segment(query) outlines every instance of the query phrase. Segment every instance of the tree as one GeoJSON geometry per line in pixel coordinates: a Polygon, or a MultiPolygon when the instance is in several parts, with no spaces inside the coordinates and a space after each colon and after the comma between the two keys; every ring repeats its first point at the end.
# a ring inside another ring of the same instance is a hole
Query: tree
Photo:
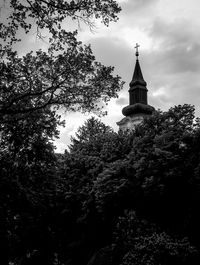
{"type": "MultiPolygon", "coordinates": [[[[20,158],[15,165],[11,159],[1,160],[5,163],[0,169],[5,181],[1,181],[0,190],[2,205],[8,206],[7,222],[9,243],[12,249],[8,260],[14,263],[34,264],[42,262],[51,265],[57,263],[74,265],[81,264],[97,265],[102,262],[115,265],[144,264],[174,264],[195,265],[199,264],[200,242],[199,212],[200,194],[200,165],[199,161],[200,151],[200,125],[199,120],[194,121],[194,107],[189,105],[174,107],[165,112],[158,111],[139,125],[130,133],[116,133],[99,121],[92,118],[85,123],[78,131],[76,140],[71,147],[71,151],[67,152],[54,163],[51,157],[52,152],[43,152],[48,148],[38,149],[38,161],[31,164],[32,159],[26,159],[20,148],[15,149],[20,158]],[[39,169],[40,162],[44,163],[39,169]]],[[[44,125],[46,132],[43,136],[42,120],[39,127],[26,121],[24,125],[27,130],[30,126],[34,126],[45,146],[54,130],[47,131],[48,120],[44,125]]],[[[22,136],[19,123],[15,129],[18,134],[19,142],[22,137],[25,145],[34,144],[22,136]]],[[[48,114],[41,109],[43,116],[48,114]]],[[[3,206],[1,213],[6,214],[3,206]]],[[[22,150],[28,152],[28,147],[22,150]]],[[[6,247],[6,240],[2,241],[6,247]]]]}
{"type": "Polygon", "coordinates": [[[180,239],[167,234],[167,233],[162,231],[159,227],[146,220],[138,218],[138,217],[134,211],[126,211],[123,217],[120,217],[117,226],[116,239],[116,243],[120,245],[122,250],[120,251],[123,252],[124,250],[122,261],[119,263],[122,265],[129,265],[133,264],[140,265],[146,264],[151,265],[164,264],[168,265],[173,264],[182,264],[186,265],[193,264],[198,264],[198,250],[189,242],[188,238],[184,238],[180,239]]]}
{"type": "Polygon", "coordinates": [[[60,221],[59,225],[54,224],[55,233],[67,248],[60,248],[59,255],[71,260],[73,264],[89,264],[94,265],[103,261],[112,264],[122,265],[136,264],[140,265],[147,264],[182,264],[187,265],[192,264],[199,265],[199,239],[200,233],[198,211],[200,199],[199,186],[199,178],[200,130],[199,121],[194,121],[194,107],[186,104],[182,106],[176,106],[165,112],[158,111],[135,128],[133,132],[124,134],[112,132],[101,123],[93,118],[88,121],[78,130],[77,137],[73,142],[70,152],[66,152],[60,170],[62,180],[66,182],[63,188],[63,202],[59,210],[60,221]],[[62,224],[61,212],[65,221],[62,224]]]}
{"type": "Polygon", "coordinates": [[[76,134],[76,138],[72,138],[72,143],[70,147],[70,151],[65,153],[63,164],[63,173],[62,177],[66,179],[67,182],[66,187],[68,194],[77,194],[77,198],[81,196],[86,200],[92,191],[93,186],[98,176],[106,166],[113,162],[117,161],[124,156],[128,152],[129,148],[129,144],[126,137],[122,134],[115,133],[111,127],[107,126],[99,120],[92,117],[85,122],[83,126],[79,127],[79,128],[76,134]]]}
{"type": "MultiPolygon", "coordinates": [[[[1,178],[0,183],[0,202],[1,200],[0,214],[3,225],[0,232],[2,235],[1,240],[6,250],[1,257],[7,259],[6,265],[10,261],[16,264],[23,261],[28,255],[34,252],[34,249],[38,249],[37,252],[40,256],[45,255],[39,247],[43,239],[44,245],[46,239],[44,235],[46,232],[49,237],[45,227],[40,223],[45,223],[45,216],[53,203],[57,189],[58,178],[56,172],[56,158],[52,141],[58,134],[57,127],[59,119],[54,111],[47,110],[40,110],[28,114],[25,119],[21,119],[14,123],[6,123],[2,125],[3,131],[1,136],[0,155],[0,174],[1,178]]],[[[49,253],[49,258],[54,253],[49,253]]]]}
{"type": "Polygon", "coordinates": [[[114,77],[113,72],[114,68],[105,66],[100,63],[96,62],[89,45],[83,46],[81,42],[77,40],[77,32],[66,31],[63,27],[62,23],[68,16],[74,20],[81,20],[90,24],[91,17],[101,18],[104,24],[108,25],[110,21],[117,19],[117,14],[120,10],[115,1],[101,1],[97,0],[87,1],[41,1],[43,0],[31,1],[10,1],[10,13],[8,19],[8,25],[1,23],[1,33],[0,37],[5,41],[5,45],[1,44],[1,79],[0,110],[1,120],[7,120],[8,117],[29,112],[50,106],[59,107],[63,107],[67,110],[96,111],[100,111],[99,101],[107,102],[112,97],[117,97],[117,92],[121,89],[123,84],[118,76],[114,77]],[[21,58],[13,49],[12,45],[17,41],[17,33],[20,28],[25,30],[25,34],[30,32],[32,25],[36,25],[39,33],[45,28],[49,33],[49,44],[48,51],[37,51],[35,55],[31,52],[21,58]]]}
{"type": "MultiPolygon", "coordinates": [[[[71,171],[67,180],[60,174],[63,168],[58,168],[59,164],[55,155],[52,141],[58,134],[57,126],[62,124],[56,111],[60,108],[70,111],[79,110],[83,112],[97,111],[101,113],[102,102],[107,103],[111,97],[116,97],[123,84],[118,76],[113,75],[114,68],[105,66],[96,61],[90,46],[82,44],[78,39],[78,32],[65,29],[65,20],[71,18],[79,23],[83,20],[92,30],[93,22],[92,18],[101,20],[106,26],[111,21],[116,21],[120,9],[116,2],[112,0],[101,1],[97,0],[58,1],[28,0],[5,0],[1,7],[9,18],[0,24],[0,136],[1,140],[0,149],[0,198],[1,202],[0,215],[3,224],[0,229],[1,243],[4,247],[0,262],[16,264],[59,264],[62,260],[66,263],[70,255],[66,254],[66,245],[68,249],[80,235],[73,227],[81,229],[79,225],[73,226],[81,215],[78,208],[76,213],[73,202],[68,199],[67,189],[70,185],[70,176],[77,173],[71,171]],[[24,43],[19,38],[23,31],[27,34],[36,29],[38,37],[44,39],[43,33],[48,35],[48,44],[46,50],[39,50],[35,52],[30,52],[22,57],[15,49],[15,44],[19,42],[24,43]]],[[[81,194],[80,206],[83,202],[81,194]]]]}
{"type": "MultiPolygon", "coordinates": [[[[110,143],[105,134],[99,134],[79,145],[76,152],[70,154],[74,162],[72,171],[69,168],[68,177],[73,171],[74,186],[72,180],[70,188],[83,196],[78,198],[83,202],[86,222],[97,216],[100,223],[98,228],[101,232],[97,241],[103,243],[99,248],[104,251],[110,242],[110,250],[114,243],[113,238],[115,225],[119,216],[123,216],[123,210],[134,210],[140,220],[145,219],[148,224],[154,223],[155,229],[148,232],[141,235],[131,235],[132,239],[126,237],[123,242],[131,242],[126,253],[120,243],[116,247],[119,256],[113,251],[113,259],[118,257],[123,259],[122,264],[147,264],[158,264],[164,262],[168,264],[198,264],[199,260],[199,219],[197,215],[200,197],[199,188],[199,134],[200,130],[199,121],[194,121],[194,107],[186,104],[182,106],[176,106],[165,112],[158,111],[134,129],[132,133],[125,135],[109,136],[110,143]],[[93,208],[93,214],[89,216],[91,204],[93,208]],[[101,168],[97,161],[101,161],[101,168]],[[94,163],[89,163],[92,158],[94,163]]],[[[133,227],[127,228],[127,233],[132,233],[133,227]]],[[[140,229],[140,224],[136,224],[136,228],[140,229]]]]}
{"type": "Polygon", "coordinates": [[[185,206],[189,203],[192,208],[199,195],[195,185],[199,186],[198,182],[199,178],[196,172],[199,172],[199,162],[198,158],[199,152],[199,148],[196,144],[199,138],[199,123],[194,122],[194,108],[189,105],[172,107],[168,112],[158,112],[147,119],[141,124],[137,126],[134,132],[128,136],[130,148],[127,154],[119,161],[117,160],[113,163],[109,163],[102,171],[94,184],[96,192],[97,204],[114,209],[114,205],[111,204],[111,199],[119,193],[122,197],[121,189],[125,183],[124,199],[120,198],[122,203],[131,207],[135,207],[150,218],[155,218],[164,225],[182,233],[184,229],[184,226],[190,217],[185,213],[185,206]],[[194,200],[194,189],[197,193],[194,200]],[[123,180],[122,187],[119,183],[123,180]]]}
{"type": "Polygon", "coordinates": [[[104,66],[94,61],[94,57],[89,46],[84,48],[78,43],[72,43],[62,54],[49,56],[46,52],[38,51],[34,56],[32,52],[21,58],[18,57],[16,53],[10,53],[7,57],[7,61],[1,63],[1,78],[0,117],[2,122],[13,116],[18,116],[35,110],[42,109],[48,106],[53,106],[57,108],[63,107],[67,110],[93,111],[100,111],[101,109],[98,104],[99,101],[107,102],[112,97],[117,97],[117,92],[121,88],[120,77],[112,77],[113,68],[104,66]]]}
{"type": "Polygon", "coordinates": [[[128,140],[123,134],[119,134],[113,131],[110,127],[105,125],[98,119],[93,117],[85,122],[85,124],[78,129],[76,136],[73,140],[70,151],[65,153],[62,164],[60,168],[61,172],[61,179],[65,180],[64,191],[66,201],[63,206],[67,222],[70,222],[70,227],[62,226],[62,231],[66,231],[59,236],[62,238],[67,234],[68,238],[63,239],[63,242],[67,240],[70,250],[68,255],[71,257],[75,264],[83,263],[87,264],[89,259],[94,253],[97,250],[110,238],[110,225],[105,224],[105,219],[99,213],[95,203],[94,195],[94,184],[99,177],[101,178],[100,174],[108,165],[124,156],[128,151],[130,147],[128,140]],[[109,232],[105,233],[105,228],[109,232]],[[79,231],[78,235],[75,231],[79,231]],[[69,242],[69,238],[71,239],[71,243],[69,242]],[[79,253],[79,257],[77,257],[77,253],[79,253]]]}
{"type": "Polygon", "coordinates": [[[60,32],[62,35],[62,23],[68,16],[73,20],[79,21],[78,23],[82,21],[91,27],[94,25],[93,18],[97,19],[101,19],[102,23],[108,26],[110,21],[115,21],[118,19],[117,15],[121,9],[118,5],[116,1],[112,0],[110,1],[106,0],[102,1],[98,0],[80,0],[76,1],[72,0],[68,1],[64,0],[49,1],[41,0],[25,0],[27,1],[16,0],[12,1],[6,0],[4,2],[4,7],[8,5],[10,10],[8,20],[8,25],[1,23],[1,37],[5,40],[10,40],[11,43],[17,41],[16,35],[20,27],[27,33],[32,29],[33,25],[37,26],[37,31],[40,37],[40,31],[45,28],[51,33],[54,38],[59,37],[60,32]]]}
{"type": "Polygon", "coordinates": [[[99,134],[113,133],[113,129],[109,126],[107,126],[102,122],[94,117],[92,117],[86,121],[83,126],[79,127],[76,133],[76,135],[75,137],[71,137],[71,142],[72,142],[70,150],[72,151],[75,149],[80,147],[81,143],[84,143],[82,144],[89,142],[92,138],[96,136],[98,137],[99,134]]]}

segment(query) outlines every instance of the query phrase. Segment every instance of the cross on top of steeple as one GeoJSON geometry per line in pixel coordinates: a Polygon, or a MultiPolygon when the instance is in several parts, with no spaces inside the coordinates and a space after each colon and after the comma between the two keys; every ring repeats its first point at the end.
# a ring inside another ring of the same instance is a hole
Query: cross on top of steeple
{"type": "Polygon", "coordinates": [[[136,53],[135,54],[138,60],[139,53],[138,49],[140,46],[137,42],[136,45],[134,48],[136,49],[136,53]]]}

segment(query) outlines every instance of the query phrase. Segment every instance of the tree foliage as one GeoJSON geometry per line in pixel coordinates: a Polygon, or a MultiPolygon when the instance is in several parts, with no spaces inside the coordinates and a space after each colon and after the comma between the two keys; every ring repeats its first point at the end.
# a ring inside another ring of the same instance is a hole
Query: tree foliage
{"type": "Polygon", "coordinates": [[[66,250],[79,238],[79,233],[74,233],[74,227],[80,229],[79,225],[75,226],[71,225],[81,217],[78,210],[74,213],[72,205],[76,205],[76,201],[68,200],[67,192],[70,185],[70,178],[63,177],[63,163],[60,156],[56,156],[54,152],[53,140],[58,136],[58,125],[63,125],[56,111],[61,108],[67,111],[102,112],[100,105],[107,102],[112,97],[116,97],[123,84],[118,76],[113,75],[114,68],[103,65],[96,61],[90,46],[82,44],[78,39],[78,31],[72,31],[65,27],[68,20],[71,19],[79,23],[84,22],[91,28],[95,19],[101,19],[106,26],[112,21],[116,21],[120,9],[117,3],[112,0],[99,1],[95,0],[89,1],[81,0],[75,1],[5,0],[1,4],[1,13],[5,19],[0,22],[0,158],[0,218],[1,222],[0,233],[0,242],[2,246],[1,264],[54,264],[69,263],[70,256],[66,250]],[[16,44],[20,43],[23,47],[23,34],[32,34],[35,30],[38,37],[47,42],[47,49],[39,50],[22,55],[16,51],[16,44]],[[72,228],[62,230],[65,225],[72,228]]]}
{"type": "Polygon", "coordinates": [[[107,102],[112,97],[117,97],[117,92],[121,86],[119,81],[119,77],[112,77],[113,68],[104,66],[94,61],[94,57],[89,46],[82,48],[79,43],[71,45],[62,55],[49,56],[46,52],[38,51],[34,56],[32,52],[21,58],[18,57],[16,53],[10,53],[6,63],[1,64],[2,69],[1,74],[1,87],[0,108],[1,122],[9,117],[22,115],[36,110],[43,109],[48,106],[53,106],[57,108],[63,107],[70,111],[100,111],[99,101],[107,102]]]}
{"type": "MultiPolygon", "coordinates": [[[[186,104],[182,106],[176,106],[165,112],[158,111],[135,128],[133,132],[123,134],[111,132],[96,134],[97,138],[90,136],[86,141],[78,142],[76,148],[70,153],[66,153],[63,176],[69,184],[67,188],[67,199],[76,203],[79,214],[79,224],[83,224],[84,240],[79,241],[80,249],[83,245],[93,249],[94,256],[90,259],[90,264],[97,264],[94,262],[101,262],[112,259],[109,264],[194,264],[199,264],[199,219],[197,215],[200,196],[199,191],[199,136],[200,129],[198,119],[194,121],[194,108],[186,104]],[[86,225],[90,225],[91,229],[89,233],[86,225]]],[[[84,132],[87,128],[83,127],[78,132],[84,132]]]]}
{"type": "Polygon", "coordinates": [[[0,239],[4,249],[1,259],[4,264],[48,264],[89,265],[103,264],[128,265],[134,264],[197,265],[200,261],[199,251],[200,221],[198,212],[200,200],[200,126],[199,119],[194,120],[194,107],[189,105],[174,106],[167,112],[157,111],[131,132],[117,133],[97,119],[92,117],[78,130],[70,148],[64,155],[55,156],[51,142],[52,137],[57,136],[57,120],[56,113],[41,109],[28,114],[25,120],[20,120],[12,127],[10,123],[4,123],[4,133],[1,144],[0,191],[2,225],[0,229],[0,239]]]}
{"type": "Polygon", "coordinates": [[[197,264],[198,256],[198,251],[189,241],[186,237],[181,239],[163,232],[158,226],[146,220],[137,217],[136,213],[133,211],[125,211],[124,216],[119,218],[117,225],[117,232],[116,234],[117,244],[123,245],[125,255],[123,257],[121,264],[125,265],[136,264],[140,265],[145,264],[153,265],[160,264],[197,264]]]}
{"type": "Polygon", "coordinates": [[[79,148],[80,150],[81,144],[86,144],[92,140],[92,138],[98,137],[98,135],[105,134],[110,132],[111,134],[113,131],[113,129],[109,126],[107,126],[102,122],[94,117],[92,117],[86,121],[83,126],[79,127],[77,133],[76,131],[75,137],[71,137],[71,142],[72,142],[70,151],[72,152],[74,149],[79,148]]]}
{"type": "Polygon", "coordinates": [[[1,37],[5,40],[9,40],[11,43],[17,41],[16,35],[20,28],[24,30],[27,34],[31,30],[33,26],[37,27],[38,35],[42,29],[46,28],[54,39],[59,38],[62,33],[62,22],[68,17],[79,22],[83,22],[82,21],[91,27],[93,26],[93,19],[100,19],[107,27],[111,21],[115,21],[118,19],[117,15],[121,9],[118,5],[116,1],[112,0],[110,1],[106,0],[102,1],[98,0],[80,0],[76,1],[72,0],[68,1],[64,0],[52,0],[48,1],[42,0],[25,0],[27,1],[15,0],[11,1],[5,0],[3,5],[9,7],[8,24],[2,23],[0,24],[1,30],[1,37]]]}
{"type": "Polygon", "coordinates": [[[108,25],[110,21],[116,21],[120,9],[115,1],[99,1],[95,0],[89,1],[30,1],[25,1],[5,1],[4,10],[8,4],[9,6],[7,21],[0,23],[1,33],[0,37],[5,43],[1,43],[1,60],[0,67],[1,71],[0,118],[4,120],[14,115],[22,114],[40,109],[44,109],[47,106],[53,106],[57,108],[63,107],[68,111],[94,111],[101,112],[100,102],[107,103],[111,97],[117,97],[117,92],[121,89],[123,84],[120,80],[119,76],[113,76],[114,67],[107,67],[96,61],[89,44],[84,46],[77,38],[78,32],[65,29],[64,22],[66,18],[70,18],[83,21],[90,25],[92,17],[101,19],[104,24],[108,25]],[[40,35],[45,29],[49,33],[47,50],[38,50],[35,54],[31,51],[22,57],[14,49],[14,44],[19,41],[17,35],[23,28],[27,34],[36,26],[40,35]]]}

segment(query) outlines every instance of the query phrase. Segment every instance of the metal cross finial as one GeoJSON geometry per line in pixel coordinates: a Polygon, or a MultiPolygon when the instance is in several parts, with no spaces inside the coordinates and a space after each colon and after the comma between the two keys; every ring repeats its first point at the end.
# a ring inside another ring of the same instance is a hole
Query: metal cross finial
{"type": "Polygon", "coordinates": [[[136,46],[134,48],[136,49],[136,53],[135,54],[138,60],[139,53],[138,48],[141,46],[137,44],[139,43],[136,43],[136,46]]]}

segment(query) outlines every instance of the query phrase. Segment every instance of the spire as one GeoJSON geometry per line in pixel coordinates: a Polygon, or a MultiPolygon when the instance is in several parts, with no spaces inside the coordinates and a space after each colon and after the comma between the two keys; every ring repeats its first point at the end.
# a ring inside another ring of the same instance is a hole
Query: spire
{"type": "Polygon", "coordinates": [[[132,80],[129,85],[130,86],[129,93],[129,105],[133,105],[134,104],[139,103],[147,105],[147,91],[146,85],[147,85],[143,77],[139,62],[138,58],[139,56],[139,52],[138,50],[139,46],[140,45],[136,44],[136,54],[135,52],[136,58],[136,62],[134,71],[133,75],[132,80]]]}
{"type": "Polygon", "coordinates": [[[134,71],[131,83],[130,84],[131,89],[134,86],[138,84],[142,85],[146,87],[147,84],[146,83],[143,77],[141,69],[139,62],[138,58],[137,60],[136,58],[136,62],[134,71]]]}
{"type": "Polygon", "coordinates": [[[148,105],[147,96],[147,84],[144,79],[143,76],[140,65],[138,57],[139,57],[139,52],[138,50],[139,46],[137,43],[135,47],[136,51],[135,55],[136,57],[136,61],[133,76],[131,81],[129,85],[130,86],[129,93],[129,105],[125,107],[122,111],[123,115],[128,116],[138,113],[143,114],[151,114],[154,108],[148,105]]]}

